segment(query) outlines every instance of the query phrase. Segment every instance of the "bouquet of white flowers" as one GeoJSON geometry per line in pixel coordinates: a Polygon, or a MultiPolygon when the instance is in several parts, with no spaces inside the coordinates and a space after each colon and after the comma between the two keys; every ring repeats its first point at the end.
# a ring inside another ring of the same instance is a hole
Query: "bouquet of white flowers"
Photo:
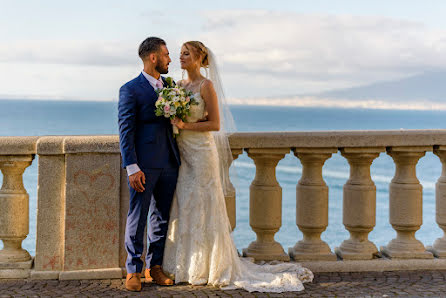
{"type": "MultiPolygon", "coordinates": [[[[166,80],[168,86],[157,90],[158,98],[155,104],[155,112],[156,116],[163,116],[167,118],[173,119],[177,117],[184,121],[186,120],[186,116],[190,115],[190,106],[198,104],[193,97],[193,93],[190,91],[188,91],[184,88],[174,84],[172,78],[168,77],[166,80]]],[[[174,137],[179,133],[178,129],[174,124],[173,127],[174,137]]]]}

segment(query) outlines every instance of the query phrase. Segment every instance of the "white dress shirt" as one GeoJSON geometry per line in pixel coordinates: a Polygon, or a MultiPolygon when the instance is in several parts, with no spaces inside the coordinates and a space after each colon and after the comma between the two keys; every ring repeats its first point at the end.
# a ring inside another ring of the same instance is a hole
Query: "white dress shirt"
{"type": "MultiPolygon", "coordinates": [[[[148,74],[143,70],[142,73],[143,75],[149,82],[154,89],[158,89],[157,88],[156,86],[159,81],[163,86],[163,82],[161,77],[161,75],[159,79],[157,79],[148,74]]],[[[136,173],[140,171],[140,170],[139,166],[135,163],[136,164],[131,164],[126,167],[127,172],[128,176],[129,176],[136,173]]]]}
{"type": "Polygon", "coordinates": [[[143,70],[142,73],[143,75],[149,82],[154,89],[157,89],[156,84],[157,86],[157,82],[159,82],[163,85],[164,84],[162,80],[161,75],[159,79],[157,79],[148,74],[143,70]]]}

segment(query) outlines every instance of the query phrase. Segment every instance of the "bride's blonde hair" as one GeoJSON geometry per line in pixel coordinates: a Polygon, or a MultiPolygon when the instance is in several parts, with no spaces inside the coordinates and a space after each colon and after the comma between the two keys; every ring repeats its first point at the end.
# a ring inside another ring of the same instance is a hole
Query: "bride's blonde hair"
{"type": "Polygon", "coordinates": [[[200,66],[206,68],[210,67],[209,66],[209,52],[207,48],[202,42],[198,41],[188,41],[183,44],[188,50],[193,50],[193,52],[198,56],[196,57],[201,57],[200,66]]]}

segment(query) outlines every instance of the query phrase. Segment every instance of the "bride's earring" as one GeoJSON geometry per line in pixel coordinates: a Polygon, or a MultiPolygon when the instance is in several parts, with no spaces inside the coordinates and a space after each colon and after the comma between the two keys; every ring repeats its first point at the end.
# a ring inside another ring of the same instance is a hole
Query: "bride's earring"
{"type": "Polygon", "coordinates": [[[182,75],[182,80],[184,80],[185,72],[185,71],[183,68],[182,75]]]}

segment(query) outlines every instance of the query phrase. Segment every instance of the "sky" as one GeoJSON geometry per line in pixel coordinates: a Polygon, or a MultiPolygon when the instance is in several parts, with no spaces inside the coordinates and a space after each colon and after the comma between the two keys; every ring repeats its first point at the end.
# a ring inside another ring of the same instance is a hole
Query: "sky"
{"type": "Polygon", "coordinates": [[[139,74],[142,69],[142,63],[137,55],[137,47],[147,36],[157,36],[166,40],[173,61],[168,74],[177,80],[183,77],[178,60],[181,43],[190,40],[200,40],[216,54],[227,97],[235,102],[245,98],[268,98],[315,94],[325,91],[365,85],[375,82],[399,79],[437,69],[446,69],[446,1],[389,0],[385,1],[329,0],[224,1],[124,1],[104,0],[98,1],[0,0],[0,98],[19,99],[29,98],[63,100],[117,101],[119,87],[139,74]]]}

